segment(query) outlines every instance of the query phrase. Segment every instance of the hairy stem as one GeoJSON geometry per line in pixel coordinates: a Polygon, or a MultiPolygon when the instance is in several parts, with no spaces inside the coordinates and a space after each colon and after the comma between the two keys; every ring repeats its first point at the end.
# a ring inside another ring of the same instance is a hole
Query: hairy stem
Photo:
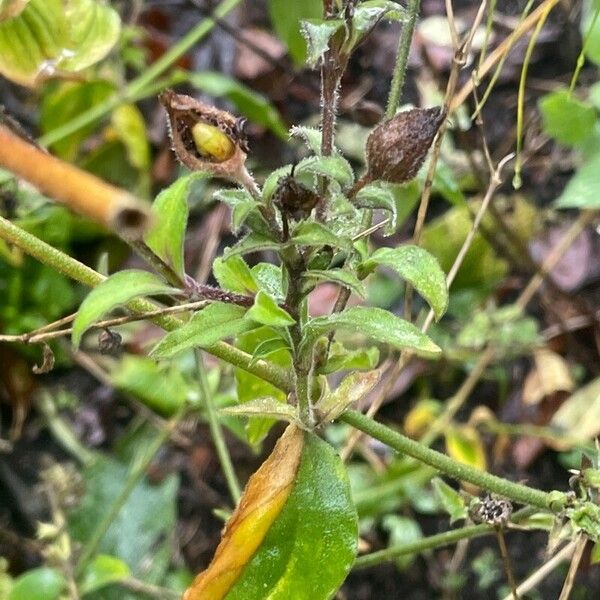
{"type": "Polygon", "coordinates": [[[458,462],[444,454],[431,449],[373,420],[357,411],[349,410],[341,416],[340,420],[380,441],[399,452],[406,454],[458,480],[465,481],[519,503],[527,504],[544,509],[550,509],[566,503],[567,498],[566,494],[554,493],[550,494],[524,485],[518,484],[458,462]]]}

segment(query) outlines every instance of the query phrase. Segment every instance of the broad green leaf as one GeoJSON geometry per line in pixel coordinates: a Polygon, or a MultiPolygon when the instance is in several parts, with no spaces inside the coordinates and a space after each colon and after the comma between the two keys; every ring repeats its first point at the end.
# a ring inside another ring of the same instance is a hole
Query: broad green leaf
{"type": "Polygon", "coordinates": [[[114,556],[100,554],[95,557],[86,568],[83,574],[81,582],[78,587],[80,594],[85,595],[113,583],[121,581],[129,576],[131,572],[129,566],[122,560],[114,556]]]}
{"type": "Polygon", "coordinates": [[[59,75],[63,72],[76,72],[91,66],[105,57],[119,39],[121,23],[118,14],[109,6],[96,0],[30,0],[22,12],[16,16],[0,23],[0,74],[22,85],[34,86],[43,79],[59,75]]]}
{"type": "MultiPolygon", "coordinates": [[[[40,126],[43,134],[49,133],[76,118],[86,110],[103,103],[114,93],[115,89],[114,85],[108,81],[98,80],[97,81],[75,82],[65,82],[56,87],[49,90],[43,96],[40,115],[40,126]]],[[[80,129],[76,132],[54,143],[51,147],[52,151],[60,157],[68,161],[74,161],[78,154],[81,144],[95,131],[97,124],[93,123],[80,129]]]]}
{"type": "Polygon", "coordinates": [[[429,304],[433,310],[438,321],[444,313],[448,304],[448,292],[445,275],[436,259],[427,251],[417,246],[407,245],[396,248],[381,248],[375,251],[363,265],[367,270],[376,265],[386,266],[394,270],[404,279],[410,283],[429,304]]]}
{"type": "Polygon", "coordinates": [[[270,18],[274,31],[287,47],[290,55],[297,67],[303,65],[306,57],[306,43],[300,31],[300,24],[303,19],[317,19],[322,17],[323,10],[322,0],[304,0],[301,2],[291,2],[288,0],[268,0],[267,4],[270,18]]]}
{"type": "Polygon", "coordinates": [[[266,97],[249,88],[228,76],[215,72],[198,72],[187,74],[187,80],[195,87],[214,97],[226,97],[233,103],[240,112],[252,122],[268,128],[283,140],[288,138],[287,128],[277,110],[266,97]]]}
{"type": "Polygon", "coordinates": [[[487,462],[484,446],[477,430],[473,427],[469,425],[461,425],[452,427],[447,429],[445,434],[446,448],[448,455],[459,462],[481,470],[486,470],[487,462]]]}
{"type": "Polygon", "coordinates": [[[268,263],[261,262],[253,266],[251,270],[252,275],[258,286],[258,287],[278,301],[282,301],[285,295],[283,290],[282,271],[281,267],[268,263]]]}
{"type": "Polygon", "coordinates": [[[576,98],[567,89],[552,92],[542,97],[539,102],[539,107],[542,117],[544,132],[563,144],[574,145],[582,142],[592,134],[596,120],[596,112],[593,106],[576,98]]]}
{"type": "Polygon", "coordinates": [[[439,500],[444,509],[449,515],[451,524],[458,520],[466,519],[468,515],[468,510],[463,497],[439,477],[435,477],[431,482],[432,485],[439,500]]]}
{"type": "Polygon", "coordinates": [[[366,293],[364,285],[353,273],[345,269],[333,268],[335,269],[323,270],[309,270],[304,273],[304,277],[309,280],[314,280],[318,282],[333,282],[349,289],[360,297],[365,299],[366,293]]]}
{"type": "Polygon", "coordinates": [[[340,156],[314,156],[301,160],[296,167],[295,172],[299,175],[307,172],[316,175],[321,175],[338,182],[342,188],[350,186],[354,180],[354,174],[352,169],[347,160],[340,156]]]}
{"type": "Polygon", "coordinates": [[[227,600],[324,600],[331,599],[342,583],[354,562],[357,546],[358,527],[356,510],[352,501],[347,473],[341,461],[330,445],[310,433],[304,433],[304,445],[300,465],[290,494],[283,508],[274,521],[262,543],[226,596],[227,600]]]}
{"type": "Polygon", "coordinates": [[[396,231],[397,227],[397,207],[396,198],[389,187],[381,183],[374,183],[366,186],[357,193],[355,199],[355,205],[359,207],[376,209],[377,208],[386,210],[390,212],[390,220],[385,229],[386,233],[390,235],[396,231]]]}
{"type": "Polygon", "coordinates": [[[66,585],[65,580],[58,570],[47,567],[41,567],[29,570],[15,580],[7,600],[58,600],[66,585]]]}
{"type": "Polygon", "coordinates": [[[338,248],[344,248],[349,249],[351,246],[351,239],[340,237],[333,232],[326,226],[320,223],[315,222],[303,221],[293,231],[292,236],[288,243],[289,245],[310,246],[330,246],[338,248]]]}
{"type": "Polygon", "coordinates": [[[226,258],[220,257],[216,258],[213,264],[213,274],[220,287],[226,290],[243,294],[254,293],[258,290],[257,283],[250,269],[242,257],[235,255],[226,258]]]}
{"type": "Polygon", "coordinates": [[[182,326],[166,334],[162,339],[152,350],[150,356],[160,359],[169,358],[180,352],[190,349],[209,346],[225,338],[233,337],[254,327],[252,323],[244,319],[246,309],[236,305],[216,302],[195,313],[189,321],[182,326]]]}
{"type": "MultiPolygon", "coordinates": [[[[388,547],[407,544],[419,541],[423,536],[420,526],[416,520],[408,517],[392,514],[387,514],[382,521],[382,527],[389,532],[388,547]]],[[[395,562],[398,568],[404,570],[408,568],[414,560],[415,554],[401,556],[396,558],[395,562]]]]}
{"type": "Polygon", "coordinates": [[[156,276],[149,272],[136,270],[125,270],[113,274],[90,292],[81,305],[73,324],[72,342],[75,346],[79,346],[83,333],[92,325],[104,315],[116,307],[124,304],[136,297],[164,294],[180,293],[180,291],[169,286],[156,276]]]}
{"type": "Polygon", "coordinates": [[[111,124],[114,135],[122,141],[127,151],[129,162],[136,168],[142,171],[148,170],[150,166],[150,149],[145,121],[143,116],[139,109],[133,104],[123,104],[114,109],[111,115],[111,124]]]}
{"type": "MultiPolygon", "coordinates": [[[[287,395],[279,389],[260,378],[240,369],[235,368],[235,374],[238,403],[244,403],[262,397],[271,397],[283,403],[287,402],[287,395]]],[[[238,348],[254,356],[256,349],[266,342],[274,338],[274,329],[267,327],[262,327],[240,334],[234,343],[238,348]]],[[[253,418],[247,423],[246,432],[248,443],[255,447],[264,439],[275,421],[269,418],[253,418]]],[[[269,353],[269,361],[285,368],[291,368],[292,360],[289,350],[283,347],[279,349],[269,353]]]]}
{"type": "Polygon", "coordinates": [[[115,387],[120,390],[130,393],[151,409],[161,414],[169,416],[175,414],[186,402],[192,394],[189,383],[185,379],[176,365],[166,364],[159,364],[154,360],[141,356],[125,355],[119,362],[111,374],[111,378],[115,387]]]}
{"type": "Polygon", "coordinates": [[[586,0],[583,4],[583,13],[580,25],[580,29],[582,37],[585,41],[585,57],[597,65],[600,65],[600,19],[596,19],[593,29],[591,26],[593,22],[595,10],[599,8],[596,0],[586,0]]]}
{"type": "Polygon", "coordinates": [[[322,57],[329,47],[329,41],[335,34],[339,30],[344,27],[344,21],[341,19],[331,19],[325,20],[321,19],[310,19],[301,21],[300,28],[302,34],[307,44],[307,56],[306,61],[308,65],[314,68],[322,57]]]}
{"type": "MultiPolygon", "coordinates": [[[[97,554],[117,557],[129,567],[133,576],[151,584],[161,584],[168,570],[174,548],[173,532],[177,522],[177,499],[179,483],[177,476],[169,475],[160,481],[151,483],[144,479],[137,484],[126,498],[119,512],[112,520],[99,545],[97,554]]],[[[146,454],[156,435],[155,430],[149,429],[150,433],[137,438],[133,456],[126,462],[100,457],[83,470],[85,494],[75,510],[69,515],[69,532],[76,542],[85,543],[96,530],[99,520],[103,518],[128,483],[131,465],[146,454]]],[[[91,596],[99,600],[138,600],[136,596],[131,596],[122,589],[112,589],[108,587],[91,596]]]]}
{"type": "Polygon", "coordinates": [[[274,299],[262,290],[259,290],[255,297],[253,306],[246,312],[246,318],[261,324],[274,327],[288,327],[292,325],[296,322],[284,309],[280,307],[274,299]]]}
{"type": "Polygon", "coordinates": [[[184,276],[184,242],[188,216],[188,204],[187,200],[190,185],[193,180],[199,177],[196,173],[177,180],[170,186],[160,192],[153,204],[153,211],[155,215],[155,222],[145,236],[145,242],[157,255],[174,269],[180,276],[184,276]]]}
{"type": "Polygon", "coordinates": [[[305,338],[302,344],[313,344],[316,337],[338,329],[347,330],[365,335],[380,342],[389,344],[398,349],[409,349],[422,356],[429,357],[438,357],[441,351],[435,343],[413,325],[389,312],[379,308],[356,306],[331,315],[310,319],[305,328],[305,338]]]}
{"type": "Polygon", "coordinates": [[[22,12],[29,0],[0,0],[0,22],[13,17],[17,16],[22,12]]]}
{"type": "Polygon", "coordinates": [[[354,46],[362,40],[364,36],[370,32],[377,24],[382,19],[405,22],[407,19],[407,13],[405,9],[397,3],[390,0],[368,0],[358,4],[354,9],[352,21],[352,34],[350,38],[346,43],[346,47],[351,50],[354,46]]]}
{"type": "Polygon", "coordinates": [[[319,373],[324,375],[343,370],[369,370],[375,368],[379,361],[379,349],[375,347],[371,347],[363,349],[351,350],[344,348],[342,344],[333,343],[327,362],[323,367],[319,369],[319,373]]]}
{"type": "Polygon", "coordinates": [[[290,130],[290,136],[296,138],[301,139],[312,153],[319,156],[321,152],[322,134],[320,129],[304,126],[293,126],[290,130]]]}
{"type": "Polygon", "coordinates": [[[595,209],[600,207],[600,178],[597,176],[600,171],[600,152],[588,162],[579,168],[569,181],[561,195],[555,202],[555,208],[584,208],[595,209]]]}
{"type": "Polygon", "coordinates": [[[255,418],[267,418],[292,422],[296,422],[298,417],[296,409],[291,405],[270,397],[265,398],[258,398],[236,406],[232,406],[221,409],[221,413],[228,415],[255,418]]]}
{"type": "Polygon", "coordinates": [[[265,235],[257,233],[251,232],[243,238],[231,248],[225,250],[225,257],[248,254],[254,252],[268,250],[275,250],[280,247],[280,243],[265,235]]]}
{"type": "Polygon", "coordinates": [[[266,340],[260,343],[253,351],[251,364],[254,364],[257,360],[266,359],[279,350],[286,350],[291,351],[289,344],[282,336],[278,336],[266,340]]]}
{"type": "Polygon", "coordinates": [[[334,391],[328,392],[315,404],[315,411],[320,423],[331,421],[335,419],[353,404],[363,399],[373,388],[379,380],[380,376],[380,371],[371,371],[366,373],[354,372],[345,377],[334,391]]]}

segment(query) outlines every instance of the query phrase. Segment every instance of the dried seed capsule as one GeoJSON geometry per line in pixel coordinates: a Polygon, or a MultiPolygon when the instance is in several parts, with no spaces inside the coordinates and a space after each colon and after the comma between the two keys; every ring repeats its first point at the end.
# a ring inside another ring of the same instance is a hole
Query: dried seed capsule
{"type": "Polygon", "coordinates": [[[283,176],[278,180],[278,184],[273,196],[273,203],[283,211],[297,218],[306,218],[319,201],[319,195],[314,192],[294,178],[294,167],[289,175],[283,176]]]}
{"type": "Polygon", "coordinates": [[[398,113],[395,117],[383,122],[371,132],[367,141],[366,154],[368,169],[368,179],[373,180],[381,180],[396,183],[404,183],[415,177],[423,162],[439,128],[445,118],[445,114],[440,107],[425,109],[414,109],[398,113]]]}
{"type": "Polygon", "coordinates": [[[98,346],[101,354],[115,356],[119,354],[121,348],[122,338],[120,334],[109,329],[103,329],[98,336],[98,346]]]}

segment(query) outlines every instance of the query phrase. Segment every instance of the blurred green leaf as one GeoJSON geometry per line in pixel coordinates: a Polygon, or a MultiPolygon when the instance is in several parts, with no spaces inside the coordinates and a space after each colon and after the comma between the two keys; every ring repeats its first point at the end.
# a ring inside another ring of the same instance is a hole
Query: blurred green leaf
{"type": "Polygon", "coordinates": [[[118,40],[121,26],[119,15],[109,6],[94,0],[30,0],[24,10],[16,17],[0,22],[0,74],[19,84],[32,87],[46,78],[58,76],[64,71],[77,72],[96,63],[106,56],[118,40]]]}
{"type": "Polygon", "coordinates": [[[192,391],[189,385],[176,365],[159,364],[154,360],[141,356],[125,355],[117,364],[111,374],[111,378],[116,388],[130,393],[151,409],[161,414],[169,416],[175,414],[186,402],[192,391]]]}
{"type": "Polygon", "coordinates": [[[122,141],[127,151],[129,161],[133,166],[139,170],[144,171],[148,170],[150,166],[150,148],[148,140],[146,126],[143,115],[135,105],[131,104],[123,104],[114,109],[111,115],[111,125],[115,136],[122,141]]]}
{"type": "Polygon", "coordinates": [[[460,494],[446,483],[440,477],[436,477],[430,481],[439,500],[444,509],[449,515],[451,524],[458,520],[466,519],[468,515],[468,511],[463,498],[460,494]]]}
{"type": "Polygon", "coordinates": [[[412,324],[383,309],[372,307],[357,306],[326,316],[313,318],[305,325],[305,337],[302,344],[313,344],[316,337],[337,329],[348,330],[368,336],[380,342],[387,343],[398,349],[412,349],[416,354],[427,357],[437,357],[441,351],[439,347],[424,334],[412,324]]]}
{"type": "Polygon", "coordinates": [[[269,229],[258,209],[259,205],[246,189],[223,189],[217,191],[214,195],[215,199],[225,203],[231,207],[231,222],[232,234],[237,235],[241,228],[247,222],[249,227],[253,232],[267,234],[269,233],[269,229]]]}
{"type": "Polygon", "coordinates": [[[313,434],[305,433],[305,443],[300,465],[294,486],[283,508],[272,525],[259,549],[245,567],[240,577],[227,594],[227,600],[263,600],[267,598],[293,598],[297,600],[327,600],[333,596],[345,578],[354,561],[357,545],[358,528],[356,511],[353,504],[346,470],[331,446],[313,434]]]}
{"type": "Polygon", "coordinates": [[[567,184],[564,190],[554,204],[556,208],[585,208],[594,209],[600,207],[600,179],[598,175],[600,167],[600,153],[598,153],[588,162],[579,168],[571,178],[567,184]]]}
{"type": "Polygon", "coordinates": [[[253,306],[246,312],[246,319],[254,321],[263,325],[275,327],[288,327],[292,325],[296,322],[289,314],[289,313],[279,306],[274,299],[262,290],[259,290],[255,297],[253,306]]]}
{"type": "Polygon", "coordinates": [[[91,291],[80,306],[73,324],[72,342],[75,346],[79,346],[83,333],[96,321],[116,307],[124,304],[136,297],[176,293],[180,291],[169,286],[156,276],[149,272],[136,270],[125,270],[113,274],[91,291]]]}
{"type": "Polygon", "coordinates": [[[599,9],[597,0],[586,0],[583,4],[583,13],[580,28],[582,38],[586,40],[585,49],[585,57],[597,65],[600,65],[600,19],[597,18],[593,28],[591,28],[595,10],[599,9]]]}
{"type": "Polygon", "coordinates": [[[0,0],[0,22],[6,19],[11,18],[16,16],[22,12],[29,0],[0,0]]]}
{"type": "Polygon", "coordinates": [[[397,272],[400,276],[411,284],[433,309],[436,319],[439,320],[446,310],[448,303],[448,289],[446,283],[446,278],[437,261],[429,252],[417,246],[406,245],[395,248],[378,248],[363,264],[364,268],[369,269],[376,265],[386,266],[397,272]]]}
{"type": "Polygon", "coordinates": [[[233,255],[226,258],[221,257],[217,257],[213,263],[213,274],[220,287],[226,290],[243,294],[256,293],[258,289],[257,283],[250,269],[241,256],[237,255],[233,255]]]}
{"type": "Polygon", "coordinates": [[[486,470],[487,462],[484,446],[478,431],[473,427],[469,425],[456,425],[447,429],[445,433],[446,449],[449,456],[457,461],[481,470],[486,470]]]}
{"type": "Polygon", "coordinates": [[[317,19],[323,16],[323,8],[321,0],[304,0],[301,2],[290,2],[287,0],[268,0],[268,5],[269,14],[273,28],[277,35],[287,46],[290,55],[296,65],[302,66],[306,58],[306,43],[300,31],[300,24],[302,20],[309,19],[317,19]]]}
{"type": "Polygon", "coordinates": [[[39,567],[28,571],[14,580],[13,586],[10,592],[7,600],[58,600],[66,585],[64,578],[56,569],[45,567],[39,567]]]}
{"type": "Polygon", "coordinates": [[[234,406],[224,407],[220,412],[227,415],[254,418],[265,418],[295,422],[297,421],[297,410],[292,406],[285,402],[281,402],[274,398],[268,397],[266,398],[259,398],[234,406]]]}
{"type": "MultiPolygon", "coordinates": [[[[408,517],[390,514],[385,516],[382,521],[382,527],[389,532],[388,547],[415,542],[419,540],[423,537],[421,529],[416,520],[408,517]]],[[[403,570],[408,568],[414,560],[415,554],[398,557],[395,560],[396,565],[403,570]]]]}
{"type": "Polygon", "coordinates": [[[322,57],[329,47],[329,41],[344,25],[343,19],[328,19],[326,20],[322,19],[309,19],[300,21],[300,31],[306,42],[307,46],[307,52],[306,61],[309,66],[314,68],[322,57]]]}
{"type": "Polygon", "coordinates": [[[79,586],[79,591],[83,596],[113,583],[121,581],[130,575],[130,570],[128,565],[122,560],[113,556],[100,554],[95,557],[86,568],[83,574],[81,582],[79,586]]]}
{"type": "Polygon", "coordinates": [[[166,334],[152,350],[150,354],[153,358],[162,359],[169,358],[180,352],[195,348],[209,346],[225,338],[232,337],[255,327],[250,321],[244,319],[246,309],[237,305],[215,302],[195,313],[189,321],[182,326],[166,334]]]}
{"type": "Polygon", "coordinates": [[[552,92],[542,97],[539,101],[539,107],[542,117],[544,133],[564,144],[575,145],[584,141],[593,131],[596,119],[596,111],[592,105],[578,99],[567,90],[563,89],[552,92]]]}

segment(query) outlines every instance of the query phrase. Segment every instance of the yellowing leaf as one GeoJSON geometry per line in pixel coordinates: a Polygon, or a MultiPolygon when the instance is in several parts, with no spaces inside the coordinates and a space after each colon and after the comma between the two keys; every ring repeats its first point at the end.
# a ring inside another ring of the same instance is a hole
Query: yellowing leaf
{"type": "Polygon", "coordinates": [[[429,426],[439,414],[441,410],[441,406],[440,402],[432,399],[425,399],[419,401],[407,414],[404,421],[404,431],[407,436],[416,439],[423,435],[429,426]]]}
{"type": "Polygon", "coordinates": [[[523,403],[533,405],[538,403],[546,397],[560,391],[567,392],[573,391],[574,385],[568,366],[565,360],[559,355],[546,348],[541,348],[534,351],[534,356],[535,366],[526,377],[523,390],[523,403]]]}
{"type": "Polygon", "coordinates": [[[460,462],[484,471],[487,466],[486,456],[484,447],[478,432],[475,428],[466,425],[452,427],[446,433],[446,444],[447,452],[451,457],[460,462]]]}
{"type": "Polygon", "coordinates": [[[260,545],[288,499],[298,470],[304,444],[304,432],[291,424],[279,440],[270,456],[250,479],[238,506],[225,528],[222,539],[208,568],[197,576],[192,585],[184,594],[183,600],[220,600],[224,598],[260,545]]]}

